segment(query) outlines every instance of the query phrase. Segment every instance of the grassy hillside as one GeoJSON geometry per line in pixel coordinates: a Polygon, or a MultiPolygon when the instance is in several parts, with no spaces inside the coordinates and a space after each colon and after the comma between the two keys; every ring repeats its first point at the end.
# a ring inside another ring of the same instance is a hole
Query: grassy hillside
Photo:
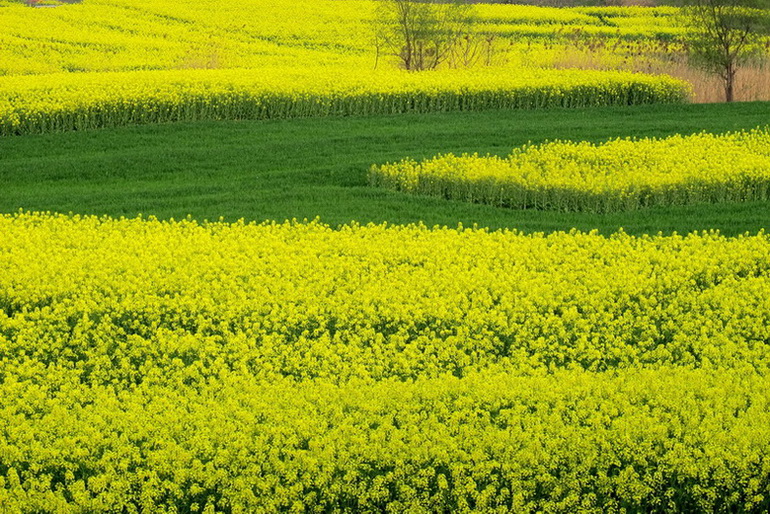
{"type": "Polygon", "coordinates": [[[574,214],[510,210],[376,190],[366,186],[366,173],[370,165],[410,157],[420,159],[442,152],[474,152],[507,155],[513,146],[550,139],[583,139],[596,142],[619,136],[661,136],[705,130],[715,132],[755,127],[770,120],[770,102],[728,105],[646,106],[573,110],[516,111],[316,119],[260,122],[230,122],[148,126],[2,139],[0,174],[4,179],[0,211],[11,212],[19,209],[134,216],[139,213],[165,218],[180,217],[263,220],[320,217],[325,223],[338,224],[351,221],[405,223],[422,221],[429,225],[477,224],[493,228],[514,227],[529,231],[567,230],[573,227],[611,232],[621,227],[632,233],[688,231],[716,228],[730,235],[770,227],[770,206],[765,203],[737,203],[661,209],[614,215],[574,214]]]}

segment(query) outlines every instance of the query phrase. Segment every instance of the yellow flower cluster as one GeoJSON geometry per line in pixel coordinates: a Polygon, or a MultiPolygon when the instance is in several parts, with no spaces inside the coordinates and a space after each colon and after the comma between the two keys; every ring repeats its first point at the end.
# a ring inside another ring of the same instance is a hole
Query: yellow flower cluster
{"type": "MultiPolygon", "coordinates": [[[[592,233],[524,234],[481,230],[433,229],[417,226],[346,226],[337,231],[319,223],[243,224],[118,220],[25,214],[0,217],[0,254],[5,272],[0,276],[4,322],[13,324],[17,351],[31,352],[47,362],[79,361],[88,350],[101,351],[121,340],[134,341],[126,348],[109,348],[110,353],[130,352],[107,368],[88,371],[94,380],[140,380],[153,370],[132,365],[131,352],[163,347],[183,359],[188,344],[217,353],[224,359],[236,358],[259,376],[362,378],[413,377],[506,361],[524,367],[575,365],[595,371],[641,363],[712,364],[727,365],[750,357],[755,366],[770,365],[770,347],[762,343],[770,332],[766,273],[770,265],[770,239],[765,235],[730,239],[713,234],[667,237],[631,237],[621,232],[609,238],[592,233]],[[109,337],[94,339],[103,330],[109,337]]],[[[152,369],[152,354],[140,360],[152,369]]]]}
{"type": "Polygon", "coordinates": [[[770,508],[768,454],[770,434],[770,237],[762,233],[727,239],[716,233],[638,237],[577,232],[527,235],[518,232],[377,225],[330,228],[319,223],[203,223],[19,213],[0,217],[0,496],[0,506],[12,512],[350,512],[693,511],[762,511],[770,508]]]}
{"type": "Polygon", "coordinates": [[[677,19],[679,9],[670,6],[650,8],[632,7],[591,7],[559,8],[509,4],[486,4],[478,7],[478,20],[481,24],[479,30],[485,33],[509,37],[513,40],[525,38],[529,44],[546,43],[540,39],[548,38],[551,46],[566,38],[599,37],[615,41],[641,41],[672,40],[683,34],[685,29],[677,19]]]}
{"type": "MultiPolygon", "coordinates": [[[[126,386],[88,384],[55,363],[0,382],[0,407],[3,429],[0,433],[0,507],[17,514],[103,512],[153,513],[388,512],[510,513],[515,512],[766,512],[770,507],[767,490],[770,431],[769,378],[761,375],[720,370],[636,369],[607,374],[567,370],[524,376],[490,370],[460,378],[447,375],[426,380],[336,384],[318,380],[298,383],[283,378],[266,383],[239,376],[238,369],[208,375],[181,360],[165,371],[167,384],[151,380],[126,386]]],[[[104,367],[110,359],[93,360],[82,367],[104,367]]]]}
{"type": "Polygon", "coordinates": [[[402,71],[345,71],[332,68],[303,69],[286,67],[249,70],[189,70],[62,74],[0,77],[0,135],[19,134],[157,122],[230,119],[267,119],[335,115],[360,115],[439,111],[553,107],[557,106],[574,107],[660,102],[683,102],[688,98],[689,88],[681,81],[665,76],[583,70],[524,70],[516,74],[497,68],[474,70],[446,70],[417,73],[402,71]]]}
{"type": "Polygon", "coordinates": [[[418,163],[410,158],[394,164],[374,165],[369,172],[372,184],[396,190],[520,209],[547,209],[565,211],[617,212],[655,206],[730,201],[766,200],[770,198],[770,132],[767,128],[719,135],[701,133],[687,136],[677,135],[668,138],[618,139],[603,143],[556,141],[517,148],[509,157],[446,154],[418,163]]]}

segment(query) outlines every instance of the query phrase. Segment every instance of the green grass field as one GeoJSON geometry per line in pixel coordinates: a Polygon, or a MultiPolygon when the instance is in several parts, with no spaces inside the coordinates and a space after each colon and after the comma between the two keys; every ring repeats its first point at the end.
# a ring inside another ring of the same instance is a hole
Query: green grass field
{"type": "Polygon", "coordinates": [[[313,119],[282,121],[252,121],[140,126],[115,129],[5,138],[0,141],[1,211],[36,210],[133,217],[140,213],[165,218],[173,218],[272,220],[316,218],[333,225],[351,221],[400,223],[423,222],[429,226],[462,224],[536,231],[579,229],[612,232],[622,227],[629,233],[685,232],[716,228],[727,234],[754,232],[770,226],[770,206],[766,203],[723,204],[679,207],[609,215],[510,210],[382,191],[367,186],[366,175],[369,165],[409,157],[419,159],[443,152],[508,154],[514,146],[553,138],[598,141],[620,136],[661,136],[702,131],[717,132],[763,126],[770,118],[770,103],[698,105],[429,114],[376,117],[313,119]]]}

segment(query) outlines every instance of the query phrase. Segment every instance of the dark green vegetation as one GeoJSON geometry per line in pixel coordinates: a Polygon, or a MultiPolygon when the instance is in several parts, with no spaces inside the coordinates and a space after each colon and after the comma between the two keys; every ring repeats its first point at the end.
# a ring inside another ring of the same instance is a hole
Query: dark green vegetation
{"type": "Polygon", "coordinates": [[[403,223],[416,222],[453,226],[459,222],[495,228],[510,227],[530,231],[578,229],[611,232],[623,226],[630,233],[689,231],[716,228],[729,235],[770,227],[769,203],[724,204],[654,209],[642,212],[606,215],[519,211],[412,196],[373,189],[365,184],[368,166],[409,156],[419,160],[442,152],[508,154],[514,146],[551,139],[584,139],[596,142],[622,136],[661,136],[702,131],[718,132],[756,127],[770,121],[770,103],[672,105],[530,111],[503,111],[267,121],[156,125],[103,130],[5,138],[0,139],[0,174],[3,178],[0,211],[33,210],[133,216],[139,213],[165,218],[191,216],[198,219],[255,220],[317,217],[332,225],[351,221],[403,223]]]}

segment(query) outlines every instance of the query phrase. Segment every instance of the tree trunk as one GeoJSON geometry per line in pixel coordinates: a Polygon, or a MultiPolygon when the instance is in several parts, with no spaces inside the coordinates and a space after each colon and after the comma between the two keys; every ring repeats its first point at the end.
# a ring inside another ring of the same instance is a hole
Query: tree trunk
{"type": "Polygon", "coordinates": [[[734,87],[736,72],[734,67],[731,63],[727,68],[725,76],[725,81],[724,85],[725,93],[725,102],[734,102],[734,87]]]}

